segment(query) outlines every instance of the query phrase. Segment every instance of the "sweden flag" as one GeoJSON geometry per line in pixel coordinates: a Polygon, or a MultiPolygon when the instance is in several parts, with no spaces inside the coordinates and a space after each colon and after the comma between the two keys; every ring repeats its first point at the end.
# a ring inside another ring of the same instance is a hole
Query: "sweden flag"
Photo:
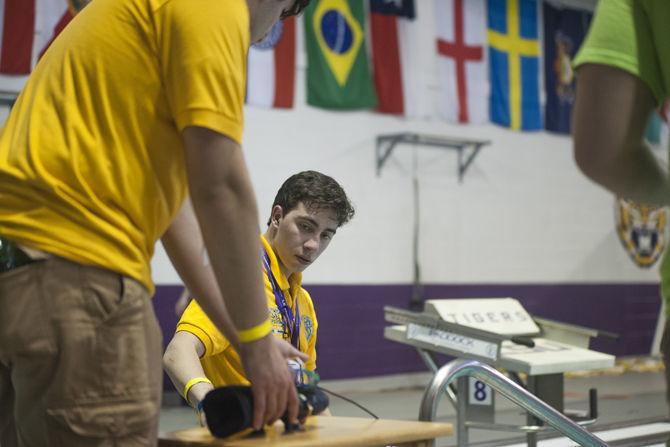
{"type": "Polygon", "coordinates": [[[539,52],[537,6],[536,0],[488,0],[488,33],[491,89],[490,108],[492,121],[512,129],[533,130],[542,128],[539,95],[539,52]]]}

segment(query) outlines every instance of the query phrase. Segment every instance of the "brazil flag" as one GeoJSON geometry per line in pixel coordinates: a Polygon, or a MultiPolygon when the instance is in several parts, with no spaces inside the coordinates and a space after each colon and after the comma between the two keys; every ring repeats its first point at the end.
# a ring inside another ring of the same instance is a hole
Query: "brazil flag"
{"type": "Polygon", "coordinates": [[[304,15],[305,25],[305,36],[307,52],[307,101],[309,105],[330,109],[350,109],[373,108],[377,103],[366,52],[364,22],[364,2],[357,0],[319,0],[311,2],[304,15]]]}

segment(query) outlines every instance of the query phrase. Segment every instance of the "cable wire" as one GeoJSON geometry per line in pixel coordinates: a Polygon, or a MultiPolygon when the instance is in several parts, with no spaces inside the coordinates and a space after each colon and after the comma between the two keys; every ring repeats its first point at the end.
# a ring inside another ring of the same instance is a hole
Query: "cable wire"
{"type": "Polygon", "coordinates": [[[353,400],[336,393],[326,389],[320,386],[317,386],[317,388],[329,394],[339,398],[352,404],[356,406],[373,417],[375,419],[379,419],[379,417],[363,406],[359,404],[353,400]]]}

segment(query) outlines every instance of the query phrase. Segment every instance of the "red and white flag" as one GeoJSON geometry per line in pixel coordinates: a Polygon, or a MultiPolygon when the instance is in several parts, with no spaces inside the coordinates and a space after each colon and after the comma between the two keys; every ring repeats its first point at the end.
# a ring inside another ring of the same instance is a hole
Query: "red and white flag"
{"type": "Polygon", "coordinates": [[[36,17],[35,26],[36,30],[35,37],[35,44],[33,48],[34,56],[33,64],[35,64],[57,36],[74,17],[79,10],[90,0],[36,0],[36,17]]]}
{"type": "Polygon", "coordinates": [[[488,106],[489,84],[484,55],[484,47],[486,39],[486,12],[484,0],[434,0],[437,25],[437,36],[436,47],[438,55],[439,112],[447,121],[465,123],[483,123],[489,120],[488,106]]]}
{"type": "Polygon", "coordinates": [[[29,73],[54,39],[73,18],[77,10],[83,7],[88,0],[0,0],[0,11],[2,15],[0,22],[0,73],[11,75],[24,75],[29,73]]]}
{"type": "Polygon", "coordinates": [[[414,19],[415,11],[415,5],[413,1],[405,0],[370,0],[370,29],[373,70],[373,76],[378,99],[377,111],[385,113],[416,117],[423,113],[422,102],[422,71],[417,69],[421,64],[418,59],[419,53],[416,49],[418,44],[418,28],[414,19]]]}
{"type": "Polygon", "coordinates": [[[2,16],[0,23],[0,73],[5,74],[20,75],[29,73],[32,67],[33,42],[35,30],[35,4],[33,0],[0,0],[0,12],[2,16]]]}
{"type": "Polygon", "coordinates": [[[295,70],[295,19],[291,17],[285,20],[277,22],[263,41],[251,46],[248,53],[247,82],[247,95],[246,102],[251,105],[280,108],[292,108],[294,100],[295,70]]]}

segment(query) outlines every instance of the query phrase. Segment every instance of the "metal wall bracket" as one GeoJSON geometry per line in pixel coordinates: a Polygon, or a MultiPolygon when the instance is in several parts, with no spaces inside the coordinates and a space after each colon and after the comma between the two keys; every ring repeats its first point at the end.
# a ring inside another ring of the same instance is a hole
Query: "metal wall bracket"
{"type": "Polygon", "coordinates": [[[399,133],[395,134],[378,135],[376,141],[376,175],[380,176],[383,167],[397,145],[404,144],[428,146],[458,151],[458,178],[461,183],[467,170],[482,147],[490,144],[491,142],[487,140],[475,140],[461,139],[413,133],[399,133]]]}
{"type": "Polygon", "coordinates": [[[11,109],[15,102],[18,96],[18,93],[5,91],[0,91],[0,106],[5,106],[10,108],[11,109]]]}

